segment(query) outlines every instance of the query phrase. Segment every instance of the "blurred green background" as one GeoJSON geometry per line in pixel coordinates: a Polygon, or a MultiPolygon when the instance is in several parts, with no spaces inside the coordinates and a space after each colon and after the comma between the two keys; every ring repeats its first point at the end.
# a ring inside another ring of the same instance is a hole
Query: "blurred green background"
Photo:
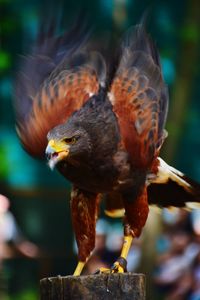
{"type": "MultiPolygon", "coordinates": [[[[73,238],[69,207],[69,193],[70,185],[57,172],[51,172],[45,163],[33,159],[26,154],[21,147],[15,132],[14,115],[12,106],[13,86],[18,69],[19,56],[27,53],[30,44],[36,37],[40,17],[44,18],[51,7],[55,7],[58,1],[51,5],[49,1],[23,0],[0,0],[0,193],[5,195],[11,200],[11,210],[15,217],[17,222],[27,239],[35,243],[43,250],[43,254],[37,259],[29,259],[16,257],[9,260],[3,267],[3,276],[6,283],[7,299],[38,299],[38,279],[49,276],[72,274],[76,261],[72,249],[72,242],[73,238]]],[[[169,86],[170,96],[169,116],[167,126],[169,136],[163,148],[163,157],[170,163],[200,182],[200,40],[200,4],[198,0],[169,1],[109,0],[82,1],[78,0],[70,1],[62,1],[62,8],[64,21],[66,28],[81,6],[90,16],[97,34],[103,31],[113,32],[118,36],[126,29],[139,21],[144,11],[149,10],[148,25],[147,29],[155,40],[160,52],[165,80],[169,86]]]]}

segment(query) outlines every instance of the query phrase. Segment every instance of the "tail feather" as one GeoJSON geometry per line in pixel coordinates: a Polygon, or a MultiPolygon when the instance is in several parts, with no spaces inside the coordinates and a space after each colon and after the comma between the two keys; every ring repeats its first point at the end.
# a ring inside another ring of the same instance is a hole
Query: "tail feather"
{"type": "Polygon", "coordinates": [[[179,207],[187,207],[191,209],[196,208],[200,208],[200,184],[187,177],[183,173],[168,165],[159,157],[159,162],[160,164],[158,168],[158,172],[156,178],[153,179],[148,187],[148,195],[149,203],[164,207],[172,206],[179,207]]]}

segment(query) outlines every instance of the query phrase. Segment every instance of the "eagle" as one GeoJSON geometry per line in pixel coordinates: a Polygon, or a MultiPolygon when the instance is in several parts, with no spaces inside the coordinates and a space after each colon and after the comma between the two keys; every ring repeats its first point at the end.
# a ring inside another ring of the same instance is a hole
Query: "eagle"
{"type": "Polygon", "coordinates": [[[49,166],[52,170],[56,168],[64,177],[72,183],[72,187],[70,203],[73,226],[78,247],[78,262],[74,275],[80,275],[95,246],[95,227],[101,200],[105,201],[106,208],[105,213],[111,217],[122,217],[124,226],[124,238],[121,255],[109,270],[101,268],[99,272],[121,273],[126,271],[127,257],[133,239],[139,237],[146,222],[149,211],[149,205],[153,204],[162,207],[174,206],[179,207],[190,206],[200,201],[200,185],[169,165],[158,156],[167,134],[165,126],[168,109],[168,89],[164,80],[158,51],[150,36],[146,31],[145,26],[142,22],[128,30],[124,35],[119,44],[116,59],[111,62],[97,50],[92,50],[89,41],[89,36],[78,23],[62,35],[56,35],[56,31],[51,27],[40,32],[30,54],[22,59],[20,72],[17,78],[15,93],[15,104],[16,126],[17,133],[25,150],[33,157],[47,160],[49,166]]]}

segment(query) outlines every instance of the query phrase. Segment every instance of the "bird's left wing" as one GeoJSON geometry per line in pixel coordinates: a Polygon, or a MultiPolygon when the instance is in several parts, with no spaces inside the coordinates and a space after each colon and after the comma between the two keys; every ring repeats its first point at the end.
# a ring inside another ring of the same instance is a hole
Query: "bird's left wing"
{"type": "Polygon", "coordinates": [[[110,91],[108,96],[113,106],[113,109],[118,119],[123,144],[130,156],[131,162],[136,166],[147,168],[151,166],[151,164],[161,145],[165,136],[164,126],[166,118],[168,103],[168,97],[167,90],[162,77],[158,53],[152,41],[146,33],[142,24],[130,29],[122,45],[121,55],[116,73],[112,82],[110,91]]]}
{"type": "Polygon", "coordinates": [[[71,32],[60,37],[54,37],[51,32],[51,36],[45,36],[35,49],[33,55],[24,59],[22,70],[17,82],[15,107],[16,109],[16,125],[19,136],[26,151],[33,156],[43,158],[47,142],[47,135],[48,131],[57,125],[66,122],[69,117],[77,110],[93,95],[98,93],[100,86],[104,85],[106,72],[103,58],[96,52],[88,52],[83,49],[83,45],[84,39],[80,33],[77,33],[77,28],[71,32]]]}

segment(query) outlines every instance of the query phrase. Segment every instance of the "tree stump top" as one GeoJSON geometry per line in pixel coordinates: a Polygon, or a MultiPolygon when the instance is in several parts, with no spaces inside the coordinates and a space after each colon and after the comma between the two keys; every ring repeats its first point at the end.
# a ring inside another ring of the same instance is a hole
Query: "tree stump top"
{"type": "Polygon", "coordinates": [[[121,274],[115,273],[117,274],[104,274],[81,276],[77,277],[73,276],[46,278],[40,281],[41,300],[108,300],[112,299],[117,300],[145,300],[145,276],[142,274],[125,273],[121,274]]]}

